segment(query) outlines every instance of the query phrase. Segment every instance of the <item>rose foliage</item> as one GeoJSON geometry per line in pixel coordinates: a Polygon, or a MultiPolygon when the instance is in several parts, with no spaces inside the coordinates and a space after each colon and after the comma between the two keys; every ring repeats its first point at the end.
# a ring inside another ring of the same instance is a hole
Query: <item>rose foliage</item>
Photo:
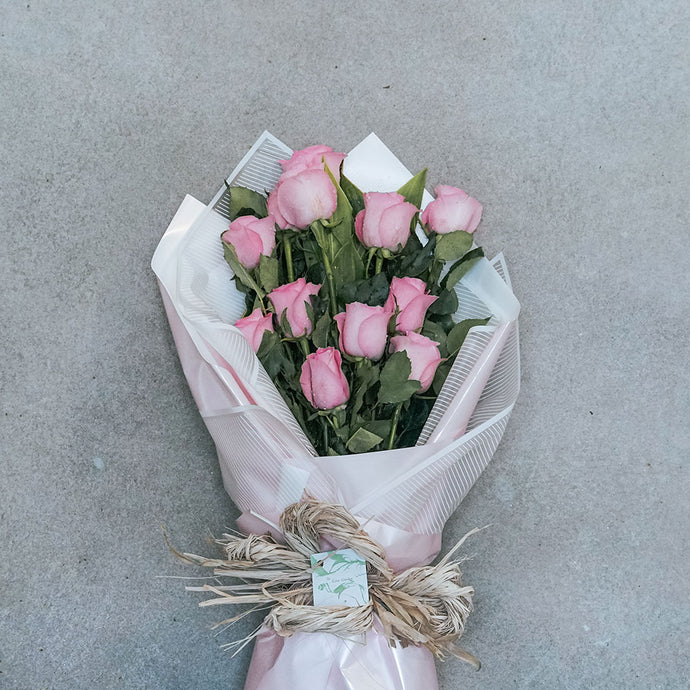
{"type": "Polygon", "coordinates": [[[238,186],[230,189],[230,227],[220,237],[238,289],[246,296],[246,314],[237,323],[319,454],[356,453],[414,445],[469,329],[485,320],[454,321],[458,305],[455,285],[483,252],[480,247],[472,248],[472,234],[480,221],[481,205],[460,189],[437,186],[438,198],[420,212],[427,170],[413,177],[395,193],[363,193],[341,173],[344,155],[321,145],[295,152],[283,165],[283,175],[268,197],[238,186]]]}

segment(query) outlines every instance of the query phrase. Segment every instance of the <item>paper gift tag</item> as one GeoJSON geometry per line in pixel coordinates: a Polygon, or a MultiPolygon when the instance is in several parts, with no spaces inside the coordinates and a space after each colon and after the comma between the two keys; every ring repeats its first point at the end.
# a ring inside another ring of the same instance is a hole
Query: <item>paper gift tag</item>
{"type": "Polygon", "coordinates": [[[314,606],[360,606],[368,603],[369,599],[366,569],[366,562],[351,549],[338,550],[311,555],[312,575],[314,606]]]}

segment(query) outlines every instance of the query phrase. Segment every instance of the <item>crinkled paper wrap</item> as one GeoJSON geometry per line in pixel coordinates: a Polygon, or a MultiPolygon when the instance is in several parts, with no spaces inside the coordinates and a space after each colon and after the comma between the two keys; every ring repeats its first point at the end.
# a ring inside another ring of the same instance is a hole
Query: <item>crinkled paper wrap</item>
{"type": "MultiPolygon", "coordinates": [[[[336,457],[317,457],[248,343],[232,324],[243,315],[244,296],[236,290],[218,238],[229,222],[223,215],[224,186],[208,207],[187,195],[155,252],[153,263],[183,369],[200,412],[216,444],[225,488],[243,513],[237,524],[246,532],[265,533],[289,504],[299,499],[305,490],[319,500],[342,504],[360,519],[369,534],[386,548],[387,559],[394,571],[430,562],[440,551],[442,529],[489,461],[498,446],[519,390],[519,353],[517,320],[502,325],[505,335],[485,374],[480,373],[500,324],[495,310],[473,291],[473,283],[464,279],[456,286],[460,305],[455,319],[492,317],[487,326],[472,328],[416,447],[336,457]],[[456,411],[452,422],[465,431],[458,439],[424,444],[456,390],[481,375],[477,396],[456,411]]],[[[245,690],[275,690],[304,687],[306,673],[312,690],[434,690],[437,686],[433,657],[424,647],[390,647],[376,626],[366,637],[366,645],[359,639],[348,640],[321,633],[298,633],[287,639],[265,630],[257,638],[245,690]]],[[[373,133],[347,155],[343,173],[364,191],[395,191],[412,175],[373,133]]],[[[273,188],[281,172],[278,160],[290,157],[290,149],[265,132],[227,180],[228,185],[242,185],[262,192],[273,188]]],[[[477,270],[495,273],[510,287],[506,266],[501,256],[477,270]]],[[[425,192],[425,205],[432,198],[425,192]]]]}

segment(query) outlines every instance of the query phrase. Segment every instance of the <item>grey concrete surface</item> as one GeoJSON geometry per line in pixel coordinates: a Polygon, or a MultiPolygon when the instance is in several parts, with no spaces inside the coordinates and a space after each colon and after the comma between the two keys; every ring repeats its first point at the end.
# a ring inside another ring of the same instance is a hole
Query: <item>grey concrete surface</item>
{"type": "Polygon", "coordinates": [[[463,645],[484,662],[480,673],[452,660],[439,666],[441,688],[682,688],[688,680],[688,468],[690,252],[688,248],[689,10],[682,1],[600,3],[556,1],[471,3],[365,2],[103,2],[7,0],[0,10],[0,261],[0,349],[0,687],[15,690],[90,688],[242,688],[250,649],[233,658],[217,644],[247,634],[256,618],[215,639],[210,631],[215,612],[199,609],[180,581],[156,576],[190,574],[166,549],[160,526],[184,549],[203,551],[206,534],[232,524],[237,512],[224,492],[212,444],[184,381],[149,262],[157,242],[186,192],[206,201],[264,128],[296,148],[322,142],[346,151],[374,130],[412,170],[430,166],[430,182],[461,185],[486,205],[479,238],[491,252],[505,251],[523,308],[522,327],[523,391],[498,454],[446,528],[446,544],[473,526],[493,524],[471,543],[475,557],[463,568],[478,596],[463,645]]]}

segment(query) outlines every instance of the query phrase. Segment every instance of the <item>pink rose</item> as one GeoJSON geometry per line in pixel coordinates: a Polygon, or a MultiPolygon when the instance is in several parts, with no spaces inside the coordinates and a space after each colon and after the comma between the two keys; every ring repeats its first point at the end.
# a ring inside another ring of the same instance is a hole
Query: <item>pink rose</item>
{"type": "Polygon", "coordinates": [[[388,322],[392,313],[387,307],[377,306],[370,306],[357,302],[346,304],[345,312],[334,315],[340,334],[339,345],[341,350],[353,357],[365,357],[375,361],[383,356],[387,340],[387,330],[388,322]]]}
{"type": "Polygon", "coordinates": [[[337,195],[335,187],[331,179],[325,171],[317,169],[307,169],[289,176],[282,175],[275,189],[269,195],[267,202],[268,211],[274,218],[280,228],[304,229],[316,220],[330,218],[335,211],[337,204],[337,195]]]}
{"type": "Polygon", "coordinates": [[[314,353],[308,355],[302,367],[300,379],[300,383],[305,396],[314,407],[321,410],[330,410],[346,403],[350,394],[348,382],[341,370],[342,362],[340,351],[332,347],[320,348],[314,353]]]}
{"type": "Polygon", "coordinates": [[[272,314],[263,315],[261,309],[257,308],[249,316],[242,318],[235,322],[235,326],[240,330],[245,338],[250,344],[255,352],[258,352],[263,336],[266,331],[274,331],[272,320],[272,314]]]}
{"type": "Polygon", "coordinates": [[[394,277],[391,282],[390,291],[385,306],[392,313],[397,308],[399,312],[396,319],[396,329],[401,332],[416,331],[422,327],[427,309],[438,297],[426,293],[426,284],[421,279],[409,277],[400,278],[394,277]]]}
{"type": "Polygon", "coordinates": [[[231,223],[229,229],[224,232],[221,237],[222,241],[232,245],[241,264],[249,269],[255,268],[259,263],[260,255],[270,256],[275,248],[275,227],[273,218],[269,217],[261,219],[249,215],[239,217],[231,223]]]}
{"type": "Polygon", "coordinates": [[[364,246],[369,247],[385,248],[394,251],[405,246],[409,237],[412,218],[418,209],[412,204],[406,202],[403,196],[395,192],[386,193],[374,192],[364,193],[365,209],[357,214],[355,221],[355,230],[358,237],[364,246]]]}
{"type": "Polygon", "coordinates": [[[427,205],[421,216],[421,222],[435,232],[441,234],[462,230],[471,233],[475,231],[481,219],[482,204],[462,190],[448,185],[440,185],[435,188],[437,198],[427,205]]]}
{"type": "Polygon", "coordinates": [[[415,332],[409,332],[404,335],[392,337],[390,343],[392,352],[405,351],[411,363],[411,373],[408,379],[420,381],[421,385],[420,393],[426,391],[432,383],[437,368],[442,359],[436,342],[415,332]]]}
{"type": "Polygon", "coordinates": [[[336,180],[340,181],[340,166],[346,155],[345,153],[337,153],[330,147],[323,145],[315,145],[294,152],[289,160],[285,161],[280,161],[284,171],[282,178],[286,179],[304,171],[309,169],[324,170],[324,162],[335,178],[336,180]]]}
{"type": "Polygon", "coordinates": [[[294,338],[311,334],[312,324],[307,314],[306,303],[310,301],[311,295],[317,295],[322,285],[307,283],[304,278],[300,278],[295,281],[278,287],[267,295],[273,306],[280,325],[283,312],[286,312],[286,317],[294,338]]]}

